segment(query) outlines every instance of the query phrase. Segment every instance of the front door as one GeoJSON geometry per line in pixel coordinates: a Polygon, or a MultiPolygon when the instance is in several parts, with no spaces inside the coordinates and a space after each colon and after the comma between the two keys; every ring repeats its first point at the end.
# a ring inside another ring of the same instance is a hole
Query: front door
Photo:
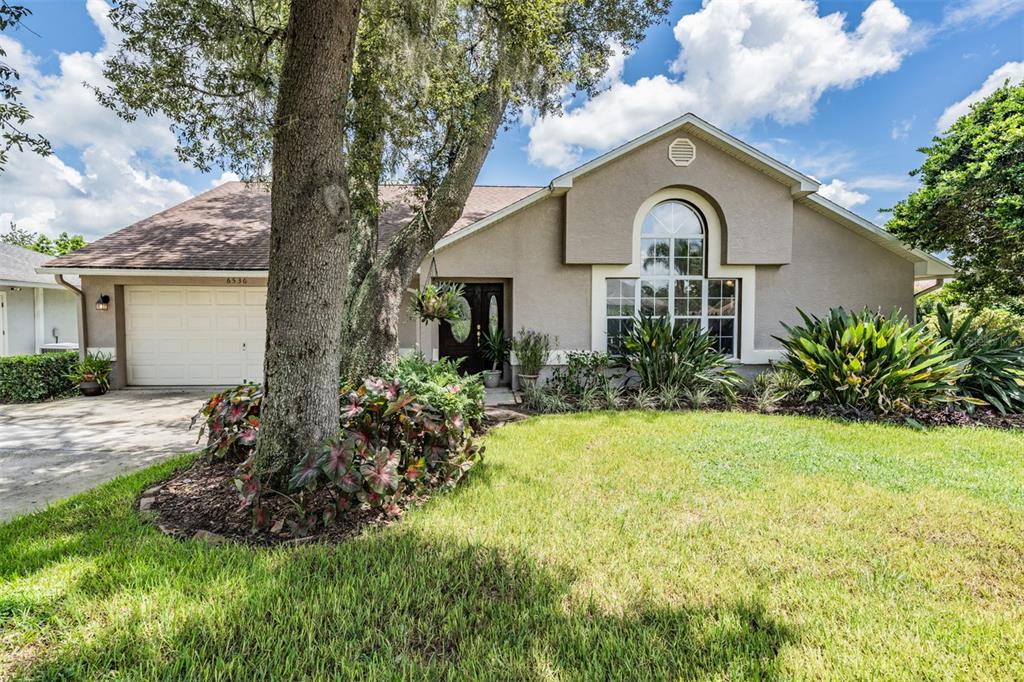
{"type": "Polygon", "coordinates": [[[492,326],[503,329],[503,283],[465,283],[462,304],[462,319],[454,322],[441,322],[440,327],[439,356],[443,357],[464,358],[459,368],[465,373],[477,373],[485,369],[490,369],[491,364],[482,354],[483,337],[492,326]]]}

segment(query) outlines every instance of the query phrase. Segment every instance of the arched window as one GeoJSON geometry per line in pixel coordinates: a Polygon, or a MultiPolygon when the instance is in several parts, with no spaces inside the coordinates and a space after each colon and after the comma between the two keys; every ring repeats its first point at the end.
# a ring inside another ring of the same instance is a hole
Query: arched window
{"type": "Polygon", "coordinates": [[[670,315],[676,324],[696,323],[708,330],[720,350],[730,357],[736,354],[737,279],[707,279],[706,274],[706,222],[700,212],[689,203],[674,199],[657,203],[643,219],[640,237],[640,278],[607,278],[607,328],[609,353],[621,350],[621,339],[637,313],[658,316],[670,315]]]}

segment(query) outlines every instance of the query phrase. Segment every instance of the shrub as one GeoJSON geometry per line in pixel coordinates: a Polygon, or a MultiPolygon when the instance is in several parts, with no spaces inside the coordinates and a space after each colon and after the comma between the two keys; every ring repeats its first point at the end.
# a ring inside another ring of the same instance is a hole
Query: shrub
{"type": "Polygon", "coordinates": [[[481,375],[460,375],[459,368],[462,359],[443,358],[433,363],[426,361],[421,354],[411,354],[400,358],[396,366],[384,374],[388,379],[398,381],[406,392],[416,395],[419,401],[446,415],[460,414],[474,424],[478,423],[483,417],[484,391],[481,375]]]}
{"type": "Polygon", "coordinates": [[[608,354],[592,351],[568,351],[566,364],[555,369],[550,379],[542,386],[527,386],[524,392],[524,403],[529,409],[539,412],[589,411],[599,409],[617,409],[623,404],[623,394],[618,377],[614,376],[612,359],[608,354]]]}
{"type": "Polygon", "coordinates": [[[622,342],[623,349],[622,364],[636,374],[642,387],[660,393],[664,407],[669,408],[682,402],[692,402],[686,396],[697,396],[704,403],[708,397],[719,397],[733,402],[737,388],[743,381],[730,367],[727,358],[716,349],[710,336],[696,324],[673,324],[669,318],[640,315],[634,320],[622,342]],[[674,405],[664,404],[667,399],[674,405]]]}
{"type": "MultiPolygon", "coordinates": [[[[420,402],[413,394],[403,393],[400,383],[372,378],[346,396],[341,427],[338,436],[327,441],[321,451],[309,453],[292,469],[289,481],[299,518],[297,532],[308,531],[319,519],[328,526],[337,514],[358,505],[383,508],[392,516],[400,514],[399,500],[421,487],[453,487],[477,461],[482,451],[473,441],[471,429],[460,414],[445,415],[420,402]],[[309,515],[305,506],[306,497],[325,490],[330,494],[331,502],[318,517],[309,515]]],[[[244,480],[240,487],[244,503],[259,505],[259,489],[244,480]]]]}
{"type": "Polygon", "coordinates": [[[72,395],[76,392],[76,385],[68,376],[78,362],[78,354],[74,352],[61,352],[18,356],[0,357],[0,403],[35,402],[72,395]]]}
{"type": "Polygon", "coordinates": [[[964,373],[966,362],[954,360],[950,342],[938,338],[926,330],[925,323],[913,325],[896,311],[887,317],[867,309],[857,312],[849,312],[842,308],[833,308],[825,318],[810,316],[798,310],[804,321],[804,326],[784,326],[789,336],[779,339],[787,352],[780,366],[801,376],[800,386],[808,390],[806,402],[821,401],[841,406],[885,413],[907,410],[911,407],[956,400],[955,387],[964,373]]]}
{"type": "Polygon", "coordinates": [[[191,426],[202,420],[199,436],[207,435],[206,454],[217,458],[228,457],[242,461],[247,458],[255,446],[260,425],[260,411],[264,392],[261,384],[244,384],[223,391],[212,396],[192,419],[191,426]]]}
{"type": "Polygon", "coordinates": [[[965,361],[969,370],[956,384],[957,393],[965,397],[984,401],[1003,414],[1024,412],[1024,345],[1013,330],[975,326],[975,314],[968,314],[955,321],[954,315],[940,303],[936,310],[936,327],[939,335],[950,342],[954,360],[965,361]]]}
{"type": "Polygon", "coordinates": [[[95,381],[104,393],[108,390],[110,384],[109,380],[112,369],[112,359],[109,354],[99,353],[95,354],[87,353],[85,358],[75,364],[68,373],[67,378],[76,385],[88,381],[95,381]]]}
{"type": "Polygon", "coordinates": [[[552,346],[549,335],[533,330],[522,328],[518,334],[512,341],[512,350],[516,353],[521,375],[536,376],[545,365],[552,346]]]}

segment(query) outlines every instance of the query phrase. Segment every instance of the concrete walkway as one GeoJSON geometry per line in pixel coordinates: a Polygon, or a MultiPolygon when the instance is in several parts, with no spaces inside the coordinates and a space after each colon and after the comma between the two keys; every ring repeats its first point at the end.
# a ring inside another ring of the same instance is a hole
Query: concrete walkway
{"type": "Polygon", "coordinates": [[[49,503],[91,488],[118,475],[147,466],[178,453],[196,449],[197,432],[187,430],[191,419],[214,388],[114,391],[97,398],[79,397],[57,402],[23,405],[0,405],[0,521],[43,508],[49,503]]]}

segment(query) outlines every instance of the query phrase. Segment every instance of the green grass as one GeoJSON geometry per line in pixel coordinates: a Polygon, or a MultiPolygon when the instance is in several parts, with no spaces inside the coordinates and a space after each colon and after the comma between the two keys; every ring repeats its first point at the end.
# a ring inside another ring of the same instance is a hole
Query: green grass
{"type": "Polygon", "coordinates": [[[140,490],[187,462],[185,458],[124,478],[35,515],[0,526],[0,675],[52,678],[275,679],[289,678],[686,679],[785,678],[1024,679],[1024,433],[946,429],[922,432],[896,427],[734,413],[620,413],[540,418],[497,430],[488,437],[485,463],[455,492],[436,498],[392,528],[372,532],[344,545],[252,550],[170,540],[135,518],[131,504],[140,490]]]}

